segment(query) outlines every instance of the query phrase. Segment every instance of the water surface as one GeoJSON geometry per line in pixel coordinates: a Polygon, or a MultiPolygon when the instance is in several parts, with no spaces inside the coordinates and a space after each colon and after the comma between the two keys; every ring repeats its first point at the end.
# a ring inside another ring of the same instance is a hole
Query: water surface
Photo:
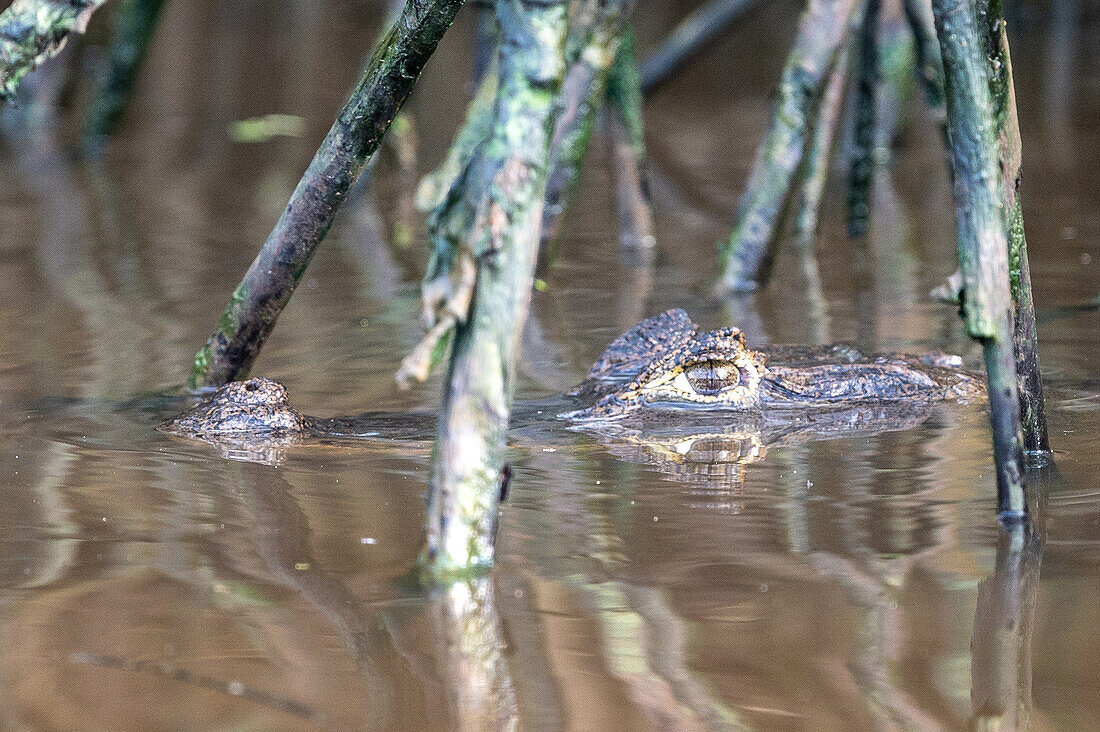
{"type": "MultiPolygon", "coordinates": [[[[77,164],[65,151],[72,121],[7,134],[0,152],[0,729],[438,728],[517,720],[527,728],[624,729],[744,725],[769,729],[962,728],[992,701],[997,675],[1022,678],[1020,698],[1038,728],[1093,729],[1100,725],[1100,348],[1100,313],[1078,306],[1100,293],[1100,66],[1100,30],[1091,17],[1069,26],[1024,12],[1025,31],[1013,47],[1025,145],[1024,199],[1055,459],[1061,475],[1051,491],[1040,572],[1007,570],[1021,555],[998,541],[987,415],[981,406],[945,405],[912,430],[752,450],[731,438],[685,439],[659,450],[600,440],[533,415],[513,432],[511,495],[500,520],[500,564],[489,579],[425,594],[400,582],[417,553],[431,430],[407,430],[400,439],[305,445],[245,456],[170,438],[152,429],[186,402],[179,389],[192,356],[276,217],[351,83],[373,33],[378,4],[325,2],[221,3],[171,2],[124,132],[100,165],[77,164]],[[275,112],[304,116],[307,134],[255,145],[232,142],[232,121],[275,112]],[[1001,621],[1018,623],[1028,644],[1018,656],[996,655],[990,636],[1001,621]]],[[[617,253],[605,145],[597,140],[545,290],[533,297],[517,399],[544,400],[576,383],[609,340],[642,318],[669,307],[685,307],[704,327],[741,326],[752,343],[848,341],[868,350],[945,350],[981,362],[954,312],[926,294],[954,269],[952,207],[937,132],[919,110],[908,122],[889,177],[879,179],[870,238],[855,245],[844,238],[838,195],[829,201],[815,270],[790,246],[779,260],[773,287],[753,298],[720,305],[701,296],[761,133],[796,6],[781,2],[759,12],[647,104],[659,243],[653,265],[624,262],[617,253]]],[[[254,371],[284,381],[300,409],[317,415],[432,409],[439,384],[400,393],[391,376],[416,338],[423,223],[409,215],[409,177],[383,163],[370,194],[347,209],[317,256],[254,371]],[[390,246],[411,230],[411,246],[390,246]]],[[[430,66],[410,105],[420,138],[420,172],[439,159],[462,113],[471,18],[462,17],[430,66]]],[[[650,39],[672,24],[679,10],[648,4],[639,31],[650,39]]]]}

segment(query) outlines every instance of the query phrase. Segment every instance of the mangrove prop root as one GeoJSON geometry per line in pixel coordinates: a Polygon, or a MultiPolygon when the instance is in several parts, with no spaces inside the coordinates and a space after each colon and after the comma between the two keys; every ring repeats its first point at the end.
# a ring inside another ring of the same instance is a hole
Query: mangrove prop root
{"type": "Polygon", "coordinates": [[[641,87],[641,80],[636,58],[636,45],[633,24],[628,24],[623,30],[620,44],[607,81],[605,101],[607,105],[621,120],[625,128],[636,158],[641,161],[645,159],[646,154],[644,138],[643,105],[643,91],[641,87]]]}
{"type": "Polygon", "coordinates": [[[879,84],[876,96],[876,113],[874,162],[881,170],[891,158],[893,144],[907,120],[907,111],[913,101],[916,79],[913,71],[917,64],[915,40],[905,18],[901,0],[883,0],[878,47],[878,68],[879,84]]]}
{"type": "Polygon", "coordinates": [[[881,0],[867,0],[859,36],[859,68],[854,105],[854,125],[848,185],[847,233],[850,238],[862,237],[866,232],[869,223],[870,203],[869,197],[874,171],[876,112],[876,99],[880,82],[879,72],[880,20],[881,0]]]}
{"type": "Polygon", "coordinates": [[[944,64],[947,118],[952,145],[958,250],[963,284],[962,311],[968,334],[982,343],[986,364],[1000,515],[1008,523],[1026,520],[1028,510],[1023,479],[1023,450],[1012,335],[1013,312],[1010,296],[1008,222],[1001,182],[1000,155],[994,120],[994,101],[990,86],[990,63],[981,40],[974,6],[967,0],[933,0],[933,10],[944,64]]]}
{"type": "Polygon", "coordinates": [[[604,2],[585,0],[572,18],[567,50],[568,65],[560,96],[561,111],[556,121],[551,144],[551,166],[547,181],[540,247],[543,260],[549,259],[548,245],[556,236],[570,195],[578,179],[598,111],[602,105],[608,80],[634,0],[608,0],[604,2]]]}
{"type": "Polygon", "coordinates": [[[455,136],[442,162],[430,173],[424,176],[418,185],[416,193],[416,205],[418,210],[424,213],[432,212],[441,206],[460,173],[464,170],[475,150],[489,135],[493,119],[493,106],[497,89],[497,77],[495,61],[491,60],[489,69],[483,77],[473,98],[468,106],[465,119],[455,136]]]}
{"type": "Polygon", "coordinates": [[[809,248],[816,241],[819,224],[819,216],[834,146],[835,133],[840,120],[849,75],[848,62],[851,46],[851,40],[844,44],[828,78],[801,173],[802,181],[799,204],[794,218],[795,238],[799,246],[809,248]]]}
{"type": "Polygon", "coordinates": [[[636,61],[633,27],[626,27],[607,83],[606,98],[608,135],[610,139],[615,200],[619,232],[619,245],[625,250],[644,252],[652,250],[656,243],[650,196],[644,136],[641,83],[636,61]]]}
{"type": "Polygon", "coordinates": [[[94,152],[100,147],[103,139],[114,132],[128,105],[139,71],[156,28],[165,0],[123,0],[114,11],[112,36],[104,67],[99,74],[92,102],[87,112],[83,136],[85,152],[94,152]]]}
{"type": "Polygon", "coordinates": [[[640,68],[642,90],[648,93],[654,90],[671,77],[682,65],[695,56],[728,27],[760,4],[760,0],[711,0],[693,11],[676,26],[659,49],[646,58],[640,68]]]}
{"type": "Polygon", "coordinates": [[[1001,179],[1005,210],[1008,216],[1009,262],[1013,304],[1015,313],[1013,339],[1025,450],[1037,453],[1050,452],[1046,421],[1029,263],[1020,194],[1022,155],[1022,148],[1006,27],[998,5],[978,3],[978,16],[986,54],[990,61],[994,116],[1001,158],[1001,179]]]}
{"type": "Polygon", "coordinates": [[[92,15],[107,0],[15,0],[0,16],[0,103],[12,98],[25,75],[60,51],[71,33],[83,33],[92,15]]]}
{"type": "Polygon", "coordinates": [[[461,251],[477,264],[476,279],[467,316],[455,325],[428,491],[422,568],[437,577],[469,572],[492,563],[497,506],[500,497],[505,440],[522,328],[531,296],[545,188],[550,141],[565,64],[564,55],[568,0],[497,0],[497,13],[501,37],[498,65],[498,85],[490,137],[480,145],[448,195],[433,232],[433,252],[426,283],[441,275],[461,251]]]}
{"type": "Polygon", "coordinates": [[[397,21],[377,49],[371,61],[299,183],[271,234],[236,290],[211,337],[196,356],[189,383],[192,388],[215,387],[246,375],[304,272],[316,248],[329,229],[335,215],[413,87],[418,76],[462,4],[462,0],[409,0],[397,21]]]}
{"type": "Polygon", "coordinates": [[[611,116],[607,120],[610,138],[614,181],[614,193],[619,235],[619,246],[626,251],[649,252],[656,246],[652,208],[644,175],[643,161],[639,159],[631,142],[627,128],[617,116],[611,116]]]}
{"type": "Polygon", "coordinates": [[[475,0],[474,5],[477,12],[476,28],[473,45],[473,62],[471,79],[474,86],[478,87],[486,76],[492,73],[491,65],[496,53],[499,38],[495,10],[495,0],[475,0]]]}
{"type": "Polygon", "coordinates": [[[719,274],[714,293],[719,296],[755,290],[766,280],[783,220],[792,198],[795,177],[801,164],[810,133],[809,127],[817,112],[826,79],[835,62],[860,3],[856,0],[807,0],[807,5],[800,19],[798,33],[782,74],[773,113],[737,211],[736,224],[727,241],[719,247],[719,274]]]}
{"type": "Polygon", "coordinates": [[[924,92],[926,103],[939,123],[941,130],[946,130],[946,115],[944,91],[944,72],[941,52],[937,38],[930,0],[903,0],[903,8],[915,42],[917,76],[924,92]]]}

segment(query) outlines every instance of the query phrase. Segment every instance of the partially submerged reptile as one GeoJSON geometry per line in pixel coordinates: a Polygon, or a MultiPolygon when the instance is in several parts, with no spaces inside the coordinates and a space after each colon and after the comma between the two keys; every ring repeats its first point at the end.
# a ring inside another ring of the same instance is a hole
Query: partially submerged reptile
{"type": "MultiPolygon", "coordinates": [[[[570,401],[517,406],[521,424],[549,411],[572,423],[578,429],[599,434],[618,444],[643,445],[648,455],[684,456],[701,440],[707,455],[744,463],[760,458],[766,446],[797,440],[869,434],[910,427],[927,416],[931,404],[944,400],[971,401],[985,397],[982,376],[963,368],[961,358],[933,352],[916,356],[867,354],[848,346],[772,346],[761,352],[747,348],[742,331],[732,328],[702,333],[683,310],[670,310],[647,319],[613,341],[590,370],[585,380],[565,396],[570,401]],[[720,445],[732,442],[739,446],[732,457],[720,445]]],[[[286,445],[308,437],[330,438],[385,437],[387,428],[398,432],[402,423],[391,415],[366,414],[335,418],[308,417],[290,405],[286,388],[271,379],[254,378],[223,386],[191,408],[160,425],[162,431],[224,445],[286,445]]],[[[423,431],[426,415],[410,415],[423,431]]]]}

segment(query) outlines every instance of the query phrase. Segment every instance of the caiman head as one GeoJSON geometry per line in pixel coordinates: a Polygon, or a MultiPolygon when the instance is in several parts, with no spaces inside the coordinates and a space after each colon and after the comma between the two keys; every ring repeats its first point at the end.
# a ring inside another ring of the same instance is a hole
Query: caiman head
{"type": "Polygon", "coordinates": [[[311,428],[311,420],[290,405],[286,387],[270,379],[258,377],[224,385],[190,409],[163,423],[158,427],[159,431],[195,437],[252,436],[295,436],[307,434],[311,428]]]}
{"type": "Polygon", "coordinates": [[[688,408],[696,407],[746,412],[760,407],[760,381],[767,372],[764,355],[747,348],[743,332],[736,328],[727,328],[697,335],[697,325],[681,310],[670,310],[644,321],[611,343],[589,373],[587,380],[572,391],[571,396],[598,398],[591,407],[566,414],[561,417],[577,420],[609,420],[625,416],[641,405],[660,405],[688,408]],[[626,376],[633,376],[629,382],[617,389],[626,376]]]}
{"type": "Polygon", "coordinates": [[[849,346],[772,346],[767,354],[747,348],[743,333],[735,327],[698,334],[698,326],[681,310],[671,310],[648,319],[613,341],[588,374],[588,379],[569,393],[592,405],[560,416],[580,422],[596,423],[660,413],[665,409],[724,411],[745,414],[788,409],[831,409],[888,402],[912,404],[948,399],[969,400],[985,398],[981,376],[961,368],[961,359],[933,352],[916,356],[888,354],[865,354],[849,346]]]}

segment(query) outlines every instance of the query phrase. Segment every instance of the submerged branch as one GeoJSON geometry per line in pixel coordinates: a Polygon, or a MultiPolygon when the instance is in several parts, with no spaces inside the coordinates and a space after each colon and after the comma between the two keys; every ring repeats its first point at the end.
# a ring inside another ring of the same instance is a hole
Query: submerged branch
{"type": "Polygon", "coordinates": [[[189,383],[192,388],[214,387],[246,375],[302,276],[316,248],[332,224],[335,215],[413,87],[423,67],[462,4],[462,0],[409,0],[401,15],[378,48],[347,104],[343,108],[291,197],[281,217],[231,299],[211,337],[196,356],[189,383]]]}
{"type": "Polygon", "coordinates": [[[107,0],[15,0],[0,16],[0,103],[12,98],[24,76],[45,61],[60,52],[71,33],[83,33],[92,15],[107,0]]]}

